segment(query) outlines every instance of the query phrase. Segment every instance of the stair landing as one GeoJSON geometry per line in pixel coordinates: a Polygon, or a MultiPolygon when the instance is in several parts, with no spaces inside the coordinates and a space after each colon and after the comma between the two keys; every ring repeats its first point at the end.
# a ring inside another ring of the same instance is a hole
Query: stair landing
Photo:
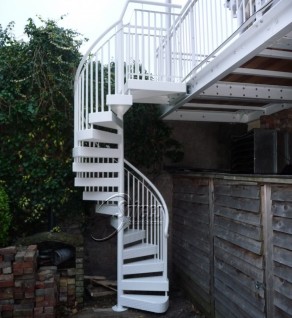
{"type": "Polygon", "coordinates": [[[125,85],[125,90],[130,93],[133,97],[133,101],[137,103],[151,103],[164,104],[168,104],[169,100],[173,98],[177,98],[180,95],[186,93],[186,84],[184,83],[158,81],[140,80],[128,79],[125,85]]]}

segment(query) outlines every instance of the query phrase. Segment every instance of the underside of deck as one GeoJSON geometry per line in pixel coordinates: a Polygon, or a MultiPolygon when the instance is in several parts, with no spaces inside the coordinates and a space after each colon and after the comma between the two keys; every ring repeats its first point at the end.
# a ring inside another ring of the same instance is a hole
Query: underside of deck
{"type": "Polygon", "coordinates": [[[262,116],[271,114],[292,107],[292,7],[290,1],[280,1],[277,5],[264,15],[261,20],[256,22],[241,34],[236,37],[203,68],[194,72],[187,84],[188,91],[186,95],[175,101],[172,106],[164,108],[164,120],[182,120],[195,121],[247,123],[257,120],[262,116]]]}

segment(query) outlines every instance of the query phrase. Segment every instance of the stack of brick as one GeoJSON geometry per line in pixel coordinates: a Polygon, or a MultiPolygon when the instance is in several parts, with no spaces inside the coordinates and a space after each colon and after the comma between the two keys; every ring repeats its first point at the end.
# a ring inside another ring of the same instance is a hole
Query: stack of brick
{"type": "Polygon", "coordinates": [[[57,266],[45,266],[44,267],[40,267],[37,276],[35,295],[36,295],[35,301],[34,316],[36,318],[54,318],[56,315],[56,311],[55,309],[57,304],[58,292],[58,283],[57,266]]]}
{"type": "Polygon", "coordinates": [[[13,317],[14,303],[14,297],[13,293],[14,287],[14,276],[12,272],[12,265],[14,261],[17,248],[13,247],[0,248],[0,317],[6,318],[13,317]]]}
{"type": "Polygon", "coordinates": [[[68,269],[64,269],[60,271],[60,280],[59,299],[60,303],[65,306],[70,308],[75,307],[76,297],[76,278],[75,280],[76,273],[76,269],[74,268],[70,268],[68,269]]]}
{"type": "Polygon", "coordinates": [[[29,245],[31,246],[20,248],[22,247],[17,248],[17,252],[15,255],[15,259],[12,265],[13,274],[14,278],[14,283],[13,294],[14,302],[13,317],[32,318],[33,316],[33,311],[35,300],[36,269],[37,267],[37,245],[29,245]]]}
{"type": "Polygon", "coordinates": [[[83,305],[84,285],[84,268],[83,264],[84,256],[84,247],[80,246],[81,247],[76,247],[76,300],[78,304],[82,306],[83,305]]]}

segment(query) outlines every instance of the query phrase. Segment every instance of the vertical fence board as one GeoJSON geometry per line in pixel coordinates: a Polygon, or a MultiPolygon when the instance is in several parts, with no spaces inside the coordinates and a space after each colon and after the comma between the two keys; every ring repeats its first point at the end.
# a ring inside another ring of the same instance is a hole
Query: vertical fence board
{"type": "Polygon", "coordinates": [[[271,184],[249,178],[247,182],[242,180],[225,180],[219,177],[174,176],[173,214],[174,242],[173,247],[175,256],[174,263],[183,285],[196,304],[203,310],[207,317],[233,317],[256,318],[260,317],[273,318],[292,317],[292,185],[271,184]]]}

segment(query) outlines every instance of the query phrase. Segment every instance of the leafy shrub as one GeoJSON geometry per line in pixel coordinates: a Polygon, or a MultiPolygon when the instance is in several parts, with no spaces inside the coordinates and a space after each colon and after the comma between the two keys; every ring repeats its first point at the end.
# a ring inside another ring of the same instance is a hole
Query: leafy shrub
{"type": "Polygon", "coordinates": [[[169,159],[173,162],[178,162],[182,159],[184,154],[180,143],[171,137],[172,130],[160,117],[160,111],[156,105],[148,104],[136,104],[125,114],[124,121],[125,149],[125,157],[133,164],[140,168],[145,168],[150,172],[158,172],[162,168],[165,157],[169,159]]]}
{"type": "Polygon", "coordinates": [[[12,219],[12,216],[9,209],[8,198],[8,196],[4,188],[2,183],[0,181],[0,221],[1,219],[0,226],[0,246],[5,246],[5,245],[8,241],[8,235],[12,219]]]}

